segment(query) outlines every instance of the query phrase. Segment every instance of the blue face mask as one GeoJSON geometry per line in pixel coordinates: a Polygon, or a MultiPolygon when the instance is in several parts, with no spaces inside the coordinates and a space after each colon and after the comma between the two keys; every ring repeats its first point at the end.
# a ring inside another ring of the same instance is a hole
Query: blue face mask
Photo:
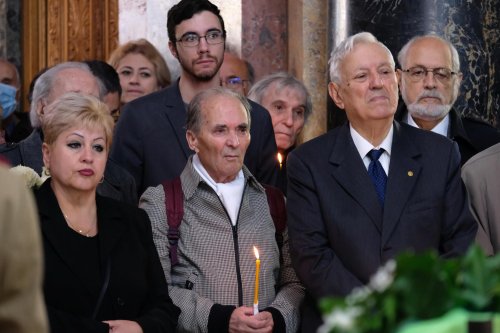
{"type": "Polygon", "coordinates": [[[16,88],[12,87],[12,86],[1,83],[0,84],[0,105],[3,110],[2,114],[2,118],[5,119],[11,115],[16,109],[17,104],[16,97],[16,88]]]}

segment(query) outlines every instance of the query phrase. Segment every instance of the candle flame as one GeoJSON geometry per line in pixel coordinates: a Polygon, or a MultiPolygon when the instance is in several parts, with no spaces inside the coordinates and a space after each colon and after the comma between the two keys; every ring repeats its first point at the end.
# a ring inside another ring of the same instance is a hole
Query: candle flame
{"type": "Polygon", "coordinates": [[[256,259],[259,259],[259,254],[258,250],[254,245],[253,248],[256,259]]]}
{"type": "Polygon", "coordinates": [[[283,161],[283,157],[282,157],[281,153],[278,152],[277,154],[277,158],[280,165],[281,166],[283,161]]]}

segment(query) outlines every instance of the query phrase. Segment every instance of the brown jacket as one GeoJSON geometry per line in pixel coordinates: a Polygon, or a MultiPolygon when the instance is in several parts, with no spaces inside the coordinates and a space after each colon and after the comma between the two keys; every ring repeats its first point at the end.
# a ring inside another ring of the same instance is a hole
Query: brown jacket
{"type": "Polygon", "coordinates": [[[1,167],[0,172],[0,317],[0,332],[19,333],[48,333],[48,328],[42,292],[42,271],[43,261],[41,241],[36,209],[32,195],[22,180],[13,175],[1,167]]]}

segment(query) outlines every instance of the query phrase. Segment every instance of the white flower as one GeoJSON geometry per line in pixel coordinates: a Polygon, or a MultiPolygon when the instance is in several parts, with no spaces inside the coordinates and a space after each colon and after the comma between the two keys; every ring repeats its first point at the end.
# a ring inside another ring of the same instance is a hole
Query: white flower
{"type": "Polygon", "coordinates": [[[337,328],[344,330],[349,330],[354,327],[356,318],[362,313],[361,309],[357,307],[349,307],[344,309],[335,308],[328,314],[323,316],[324,323],[318,329],[317,333],[329,333],[332,329],[337,328]]]}
{"type": "Polygon", "coordinates": [[[389,260],[384,266],[380,267],[377,271],[371,278],[369,283],[369,287],[374,290],[380,293],[386,290],[392,283],[394,279],[396,264],[395,260],[389,260]]]}
{"type": "Polygon", "coordinates": [[[372,293],[372,289],[367,286],[361,286],[363,287],[358,287],[354,288],[351,292],[346,298],[346,303],[349,305],[353,305],[361,303],[365,301],[372,293]]]}
{"type": "Polygon", "coordinates": [[[28,167],[20,165],[17,166],[12,168],[11,167],[10,171],[15,174],[19,176],[23,179],[25,183],[27,188],[29,189],[33,187],[38,187],[42,185],[44,181],[48,178],[45,172],[43,177],[41,177],[32,169],[28,167]]]}

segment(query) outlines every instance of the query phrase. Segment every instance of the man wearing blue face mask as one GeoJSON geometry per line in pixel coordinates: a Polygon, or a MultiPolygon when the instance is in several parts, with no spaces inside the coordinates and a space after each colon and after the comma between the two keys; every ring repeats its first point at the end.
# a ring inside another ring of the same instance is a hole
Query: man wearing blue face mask
{"type": "Polygon", "coordinates": [[[19,73],[15,65],[4,59],[0,58],[0,104],[3,110],[1,114],[2,121],[2,125],[0,128],[0,143],[18,142],[28,136],[32,130],[29,120],[28,114],[23,112],[17,112],[18,99],[20,88],[20,78],[19,73]]]}

